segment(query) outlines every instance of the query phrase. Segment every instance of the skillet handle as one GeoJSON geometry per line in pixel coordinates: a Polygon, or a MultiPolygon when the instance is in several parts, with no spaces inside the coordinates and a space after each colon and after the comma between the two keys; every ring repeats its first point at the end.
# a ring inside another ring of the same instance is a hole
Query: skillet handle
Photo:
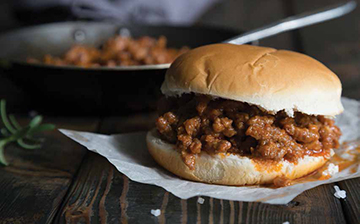
{"type": "Polygon", "coordinates": [[[340,17],[350,12],[355,9],[357,4],[355,0],[353,0],[346,3],[341,3],[334,5],[318,10],[300,14],[295,16],[292,16],[251,31],[247,32],[243,34],[227,40],[222,43],[228,43],[240,45],[275,35],[283,32],[288,31],[307,26],[340,17]]]}

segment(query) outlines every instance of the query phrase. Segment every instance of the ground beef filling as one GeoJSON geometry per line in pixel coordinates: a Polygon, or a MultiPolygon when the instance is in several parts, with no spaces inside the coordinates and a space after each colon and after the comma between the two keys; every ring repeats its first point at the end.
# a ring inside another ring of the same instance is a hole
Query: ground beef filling
{"type": "Polygon", "coordinates": [[[204,95],[184,95],[179,98],[163,98],[160,102],[159,112],[161,116],[159,116],[156,122],[157,129],[164,140],[177,145],[177,149],[181,152],[182,158],[189,168],[194,169],[196,155],[203,151],[210,153],[233,153],[254,158],[274,160],[280,160],[285,159],[291,162],[296,162],[298,158],[308,155],[329,155],[332,148],[337,148],[339,144],[338,140],[341,134],[340,129],[335,125],[333,120],[320,116],[311,116],[296,112],[293,118],[288,116],[283,112],[280,112],[275,115],[271,115],[259,109],[258,107],[235,101],[222,99],[213,99],[204,95]]]}

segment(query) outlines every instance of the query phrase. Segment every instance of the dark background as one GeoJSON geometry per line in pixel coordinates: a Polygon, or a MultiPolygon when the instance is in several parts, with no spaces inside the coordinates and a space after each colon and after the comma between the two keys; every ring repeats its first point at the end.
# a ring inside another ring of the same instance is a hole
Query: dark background
{"type": "MultiPolygon", "coordinates": [[[[358,87],[360,79],[360,44],[359,40],[360,26],[359,20],[360,16],[360,7],[358,6],[356,10],[350,14],[340,18],[320,24],[271,37],[260,41],[260,45],[303,52],[318,59],[335,72],[341,78],[343,85],[343,95],[352,98],[358,98],[360,91],[358,87]]],[[[292,15],[330,5],[342,1],[336,0],[319,0],[315,1],[311,0],[269,0],[265,1],[261,0],[224,0],[219,3],[211,7],[207,12],[200,16],[196,24],[214,26],[228,28],[238,30],[250,30],[292,15]]],[[[21,27],[50,22],[75,20],[67,8],[53,8],[37,11],[29,11],[19,8],[15,8],[10,5],[11,1],[0,1],[0,32],[4,32],[21,27]]],[[[13,102],[20,102],[25,99],[23,91],[1,75],[0,76],[0,98],[6,98],[11,104],[20,105],[13,102]]]]}

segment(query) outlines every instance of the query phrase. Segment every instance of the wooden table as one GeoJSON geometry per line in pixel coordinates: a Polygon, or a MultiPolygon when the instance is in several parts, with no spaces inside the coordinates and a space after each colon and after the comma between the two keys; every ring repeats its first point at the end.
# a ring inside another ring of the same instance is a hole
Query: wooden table
{"type": "MultiPolygon", "coordinates": [[[[322,186],[304,192],[287,205],[272,205],[221,200],[206,197],[203,205],[197,204],[197,198],[182,200],[158,187],[133,182],[119,172],[104,158],[87,150],[56,131],[45,133],[46,141],[42,149],[31,151],[12,146],[7,148],[6,155],[12,165],[7,167],[0,167],[0,223],[281,223],[287,221],[291,223],[360,223],[360,178],[322,186]],[[340,200],[334,197],[334,184],[347,191],[347,200],[340,200]],[[161,209],[161,215],[157,218],[150,214],[150,209],[161,209]]],[[[344,18],[270,38],[259,43],[263,45],[302,51],[322,61],[339,75],[343,84],[343,95],[360,100],[360,8],[355,12],[344,18]]],[[[276,0],[233,1],[229,0],[205,14],[201,21],[217,25],[227,25],[233,28],[249,29],[286,16],[339,1],[334,0],[322,1],[298,1],[276,0]],[[228,13],[231,9],[234,13],[228,13]],[[233,15],[238,10],[238,14],[233,15]]],[[[154,115],[140,114],[129,117],[84,118],[78,117],[46,117],[46,122],[51,122],[62,128],[107,134],[146,130],[153,126],[154,115]]],[[[0,95],[14,98],[19,90],[10,93],[0,89],[0,95]]]]}
{"type": "MultiPolygon", "coordinates": [[[[84,148],[56,131],[45,133],[46,141],[42,149],[31,151],[12,146],[7,148],[6,155],[12,165],[0,168],[0,223],[140,223],[282,223],[286,221],[293,223],[359,223],[360,194],[359,192],[360,178],[322,186],[304,192],[287,205],[271,205],[259,203],[251,203],[222,200],[204,197],[205,201],[202,205],[197,202],[197,197],[186,200],[182,200],[161,188],[154,186],[136,183],[120,173],[104,158],[84,148]],[[346,200],[340,200],[334,197],[334,185],[338,185],[342,189],[346,190],[348,194],[346,200]],[[158,218],[150,214],[151,209],[161,209],[161,214],[158,218]]],[[[45,122],[51,122],[61,128],[102,133],[106,134],[125,132],[136,130],[144,130],[152,126],[153,115],[138,115],[131,118],[55,118],[48,117],[45,122]]]]}

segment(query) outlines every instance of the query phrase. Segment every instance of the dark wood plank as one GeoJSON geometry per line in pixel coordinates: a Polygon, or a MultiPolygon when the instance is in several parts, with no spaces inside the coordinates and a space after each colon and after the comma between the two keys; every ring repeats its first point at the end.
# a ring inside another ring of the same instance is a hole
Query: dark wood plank
{"type": "Polygon", "coordinates": [[[281,223],[287,221],[291,223],[346,223],[342,211],[340,202],[332,194],[331,185],[325,185],[306,191],[297,197],[286,206],[278,206],[255,203],[240,203],[243,208],[245,208],[241,219],[246,220],[245,223],[281,223]]]}
{"type": "Polygon", "coordinates": [[[360,186],[360,178],[355,178],[357,179],[353,179],[344,181],[338,183],[339,188],[347,192],[347,197],[345,200],[341,200],[342,205],[346,220],[349,223],[360,223],[360,190],[359,192],[360,186]]]}
{"type": "MultiPolygon", "coordinates": [[[[42,148],[34,150],[27,150],[14,146],[6,148],[5,154],[7,159],[11,162],[11,166],[5,167],[0,167],[0,189],[0,223],[50,223],[55,215],[71,183],[73,177],[77,171],[83,158],[87,152],[84,148],[66,137],[56,130],[42,134],[46,140],[42,148]]],[[[53,123],[60,128],[67,128],[90,131],[96,131],[98,124],[97,119],[73,119],[49,118],[45,121],[53,123]]]]}
{"type": "MultiPolygon", "coordinates": [[[[86,157],[78,175],[56,219],[57,223],[81,223],[85,222],[94,223],[98,222],[107,223],[230,223],[281,223],[287,221],[291,223],[345,223],[340,201],[333,196],[333,185],[321,186],[305,192],[297,197],[288,205],[281,206],[256,203],[237,202],[203,197],[205,201],[204,205],[197,204],[197,197],[186,200],[181,200],[173,195],[158,187],[133,182],[118,172],[105,158],[90,152],[86,157]],[[161,216],[155,217],[150,214],[151,209],[161,209],[161,216]]],[[[123,118],[111,118],[103,121],[99,130],[105,133],[119,133],[130,129],[136,131],[137,124],[132,128],[125,123],[117,124],[123,118]]]]}
{"type": "Polygon", "coordinates": [[[306,192],[297,197],[288,205],[270,205],[258,203],[250,203],[221,200],[205,197],[205,202],[201,205],[197,203],[197,197],[186,200],[181,200],[173,195],[158,187],[133,182],[119,172],[101,156],[93,153],[89,153],[70,192],[61,211],[56,219],[56,223],[201,223],[281,223],[287,221],[291,223],[346,223],[341,208],[340,201],[333,196],[331,192],[332,186],[328,185],[319,187],[306,192]],[[163,212],[159,217],[155,217],[150,214],[151,209],[159,209],[163,212]]]}
{"type": "Polygon", "coordinates": [[[127,177],[121,174],[104,158],[94,153],[90,152],[86,157],[78,175],[56,219],[55,223],[146,223],[153,222],[164,219],[164,216],[155,217],[150,214],[151,209],[157,209],[166,208],[168,194],[164,190],[148,185],[139,184],[129,181],[127,177]]]}
{"type": "Polygon", "coordinates": [[[78,174],[69,192],[68,197],[64,201],[63,206],[59,212],[55,222],[57,223],[60,217],[61,222],[76,223],[89,222],[91,218],[100,221],[100,215],[102,221],[108,219],[102,215],[104,210],[102,197],[99,193],[100,189],[104,195],[107,193],[113,179],[113,170],[111,166],[105,162],[105,158],[100,158],[96,155],[92,153],[88,153],[88,154],[82,165],[78,174]],[[98,208],[100,204],[102,208],[98,208]],[[99,161],[95,160],[99,159],[99,161]]]}

